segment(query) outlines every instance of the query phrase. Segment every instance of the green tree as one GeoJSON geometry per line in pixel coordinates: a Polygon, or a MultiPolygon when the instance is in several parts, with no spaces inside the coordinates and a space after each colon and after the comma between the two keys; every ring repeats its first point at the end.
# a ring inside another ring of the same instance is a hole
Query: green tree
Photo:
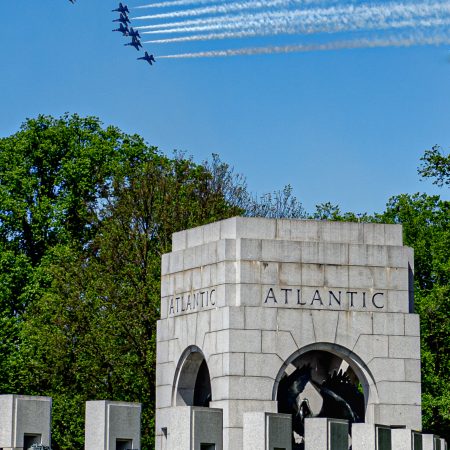
{"type": "Polygon", "coordinates": [[[143,402],[142,432],[142,449],[153,448],[155,377],[155,344],[156,322],[159,316],[161,255],[170,251],[172,232],[239,214],[241,210],[228,204],[220,190],[212,189],[214,179],[205,168],[181,157],[170,159],[161,155],[151,148],[145,148],[138,157],[121,159],[96,191],[100,194],[94,201],[95,228],[89,228],[89,237],[80,245],[76,239],[62,239],[49,247],[33,272],[26,288],[36,293],[22,315],[19,352],[14,379],[9,383],[15,392],[50,395],[54,398],[53,441],[55,450],[83,448],[84,411],[83,407],[85,400],[105,399],[143,402]]]}
{"type": "Polygon", "coordinates": [[[5,390],[10,380],[16,380],[12,367],[18,351],[18,334],[23,314],[28,304],[37,293],[35,286],[30,284],[35,268],[39,266],[47,251],[57,245],[70,243],[81,248],[90,242],[98,224],[98,216],[104,201],[110,195],[109,188],[112,175],[127,161],[153,153],[154,149],[148,148],[140,137],[123,135],[117,128],[111,127],[104,129],[98,119],[65,115],[58,119],[46,116],[27,120],[16,134],[0,139],[0,317],[5,325],[0,333],[2,343],[0,356],[3,362],[0,371],[0,383],[5,390]]]}

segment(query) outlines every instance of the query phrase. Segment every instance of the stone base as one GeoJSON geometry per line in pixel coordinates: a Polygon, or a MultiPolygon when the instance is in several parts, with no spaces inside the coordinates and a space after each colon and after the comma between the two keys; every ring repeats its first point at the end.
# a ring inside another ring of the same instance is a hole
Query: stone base
{"type": "Polygon", "coordinates": [[[422,435],[413,431],[409,429],[391,429],[392,445],[392,449],[399,450],[422,450],[422,435]]]}
{"type": "Polygon", "coordinates": [[[291,450],[292,444],[292,415],[258,412],[254,413],[244,413],[243,442],[243,450],[272,450],[276,449],[291,450]]]}
{"type": "Polygon", "coordinates": [[[34,443],[50,446],[50,426],[52,399],[48,397],[41,397],[14,395],[0,395],[0,449],[16,449],[21,450],[29,447],[34,443]]]}
{"type": "Polygon", "coordinates": [[[85,449],[86,450],[119,450],[132,448],[136,449],[140,448],[140,425],[141,405],[137,403],[116,402],[106,401],[86,401],[85,449]]]}
{"type": "Polygon", "coordinates": [[[321,418],[307,418],[305,421],[305,450],[348,450],[349,446],[349,434],[348,436],[349,426],[348,421],[335,419],[321,418]]]}
{"type": "Polygon", "coordinates": [[[167,430],[167,443],[166,448],[172,450],[223,450],[223,413],[220,409],[196,407],[181,406],[172,408],[170,426],[167,430]]]}

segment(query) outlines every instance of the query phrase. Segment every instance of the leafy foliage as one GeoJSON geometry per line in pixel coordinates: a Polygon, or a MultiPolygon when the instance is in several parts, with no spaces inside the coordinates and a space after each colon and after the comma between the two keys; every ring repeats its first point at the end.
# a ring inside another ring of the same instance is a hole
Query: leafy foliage
{"type": "Polygon", "coordinates": [[[426,150],[423,157],[421,158],[422,164],[419,169],[419,174],[427,178],[434,178],[433,183],[439,186],[448,185],[450,184],[450,154],[446,155],[443,152],[440,146],[436,145],[430,150],[426,150]]]}
{"type": "Polygon", "coordinates": [[[239,214],[242,210],[228,204],[219,188],[212,190],[212,176],[206,169],[182,157],[170,159],[163,156],[136,136],[125,135],[115,128],[103,129],[98,119],[67,116],[57,119],[41,116],[25,123],[19,133],[0,141],[1,167],[0,177],[1,195],[0,200],[1,233],[0,282],[3,289],[0,298],[2,329],[2,357],[8,361],[0,377],[2,391],[53,396],[54,401],[53,422],[53,448],[57,449],[83,449],[84,401],[105,398],[143,403],[143,448],[152,448],[153,442],[154,374],[156,321],[159,315],[160,269],[160,254],[170,251],[171,234],[176,231],[239,214]]]}

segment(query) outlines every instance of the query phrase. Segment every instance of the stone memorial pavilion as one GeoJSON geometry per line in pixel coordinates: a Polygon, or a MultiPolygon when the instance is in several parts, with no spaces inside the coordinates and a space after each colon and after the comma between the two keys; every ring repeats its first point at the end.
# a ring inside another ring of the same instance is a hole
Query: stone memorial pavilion
{"type": "Polygon", "coordinates": [[[157,333],[156,450],[226,450],[347,448],[354,427],[353,448],[376,449],[356,440],[374,439],[376,448],[385,448],[383,442],[391,442],[391,434],[411,442],[403,448],[413,448],[414,430],[421,431],[421,396],[419,318],[413,310],[413,250],[403,245],[401,225],[372,224],[236,217],[174,234],[172,252],[162,257],[161,312],[157,333]],[[393,433],[397,429],[410,430],[404,433],[393,433]]]}

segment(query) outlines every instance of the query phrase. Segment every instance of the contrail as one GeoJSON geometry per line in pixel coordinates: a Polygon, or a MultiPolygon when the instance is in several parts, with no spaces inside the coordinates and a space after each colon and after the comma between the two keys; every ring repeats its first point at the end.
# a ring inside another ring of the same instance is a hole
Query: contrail
{"type": "Polygon", "coordinates": [[[218,57],[225,57],[247,55],[259,55],[281,53],[325,51],[349,49],[391,47],[407,47],[423,45],[433,45],[437,46],[450,44],[450,36],[437,36],[427,37],[420,35],[403,38],[399,38],[395,37],[386,39],[361,39],[342,41],[335,41],[321,44],[299,45],[275,46],[223,50],[177,54],[159,56],[159,59],[203,58],[218,57]]]}
{"type": "Polygon", "coordinates": [[[220,3],[224,0],[175,0],[173,1],[161,2],[148,4],[135,7],[133,9],[159,8],[182,6],[186,6],[198,4],[205,4],[220,3]]]}
{"type": "MultiPolygon", "coordinates": [[[[161,2],[138,6],[132,9],[141,9],[160,8],[182,6],[199,5],[203,5],[219,3],[224,3],[224,0],[172,0],[174,1],[161,2]]],[[[280,6],[288,6],[294,4],[301,4],[322,3],[328,1],[328,3],[333,2],[337,2],[340,0],[280,0],[280,6]]],[[[248,0],[244,3],[262,5],[265,3],[258,0],[248,0]]],[[[254,8],[265,7],[263,6],[254,6],[254,8]]]]}
{"type": "Polygon", "coordinates": [[[299,5],[303,5],[311,3],[322,3],[314,0],[248,0],[246,1],[227,3],[214,6],[208,6],[200,8],[189,9],[149,15],[134,17],[133,20],[158,19],[181,17],[197,16],[211,14],[226,14],[239,11],[259,9],[281,7],[285,7],[299,5]]]}
{"type": "MultiPolygon", "coordinates": [[[[335,26],[332,30],[329,26],[325,29],[309,29],[307,30],[294,27],[267,29],[252,30],[246,31],[229,32],[194,35],[164,39],[156,39],[143,42],[147,44],[164,44],[178,42],[205,41],[210,40],[236,39],[246,37],[271,36],[282,34],[309,34],[323,32],[332,32],[355,31],[359,27],[354,27],[344,24],[335,26]]],[[[448,18],[437,18],[418,20],[406,20],[395,22],[378,24],[372,23],[364,29],[369,30],[397,29],[414,27],[421,28],[441,27],[450,25],[450,17],[448,18]]]]}
{"type": "MultiPolygon", "coordinates": [[[[385,5],[335,7],[293,11],[286,11],[235,16],[229,19],[221,18],[221,22],[207,22],[203,24],[189,26],[147,31],[142,34],[159,34],[190,33],[204,31],[224,31],[241,30],[239,35],[234,34],[228,37],[239,37],[277,34],[288,31],[293,33],[332,32],[343,30],[385,28],[394,23],[405,22],[405,26],[413,26],[415,21],[421,20],[423,24],[427,20],[439,24],[439,20],[445,15],[450,14],[450,1],[443,3],[425,3],[413,5],[393,3],[385,5]]],[[[220,39],[228,36],[224,33],[219,33],[215,35],[206,35],[190,36],[161,40],[158,42],[175,42],[197,40],[220,39]]]]}
{"type": "Polygon", "coordinates": [[[199,26],[207,24],[212,24],[227,23],[231,21],[235,20],[235,17],[244,17],[243,15],[241,16],[235,16],[215,17],[203,18],[171,22],[159,23],[155,24],[138,26],[134,27],[135,29],[140,30],[150,30],[167,29],[184,27],[191,26],[199,26]]]}

